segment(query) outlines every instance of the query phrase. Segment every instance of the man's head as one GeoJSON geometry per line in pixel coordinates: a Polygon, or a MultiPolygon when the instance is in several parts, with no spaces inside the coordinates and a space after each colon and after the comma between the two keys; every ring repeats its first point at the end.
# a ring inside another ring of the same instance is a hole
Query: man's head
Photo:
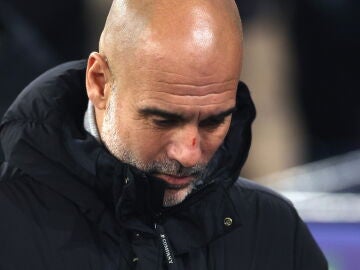
{"type": "Polygon", "coordinates": [[[240,20],[235,3],[231,0],[162,0],[136,1],[114,0],[100,42],[100,53],[92,53],[88,61],[86,84],[89,98],[95,106],[96,119],[102,140],[110,152],[120,160],[163,179],[167,184],[163,205],[170,206],[179,203],[191,192],[194,182],[205,169],[206,165],[223,141],[230,127],[231,113],[235,107],[236,91],[242,63],[242,33],[240,20]]]}

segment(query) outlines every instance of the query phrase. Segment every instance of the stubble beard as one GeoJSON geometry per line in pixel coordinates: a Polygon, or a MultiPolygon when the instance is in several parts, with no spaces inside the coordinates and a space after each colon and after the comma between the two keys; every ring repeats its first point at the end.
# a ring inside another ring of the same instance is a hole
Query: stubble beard
{"type": "Polygon", "coordinates": [[[185,199],[194,189],[196,182],[200,180],[206,169],[206,164],[199,164],[192,167],[184,167],[177,161],[166,158],[156,161],[144,162],[133,154],[123,141],[116,127],[116,100],[117,90],[113,89],[111,94],[108,108],[106,110],[100,134],[103,142],[112,155],[113,155],[119,160],[125,163],[132,165],[140,170],[153,175],[158,174],[172,175],[178,177],[185,177],[190,176],[194,178],[188,185],[184,186],[168,185],[164,192],[163,205],[165,207],[170,207],[178,204],[185,200],[185,199]]]}

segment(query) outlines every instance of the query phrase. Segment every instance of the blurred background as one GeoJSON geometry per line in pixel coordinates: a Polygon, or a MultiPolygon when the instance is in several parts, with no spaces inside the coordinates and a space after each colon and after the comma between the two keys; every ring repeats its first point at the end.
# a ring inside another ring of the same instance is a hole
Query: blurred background
{"type": "MultiPolygon", "coordinates": [[[[253,142],[248,161],[242,173],[244,177],[250,178],[277,190],[291,199],[327,256],[332,270],[359,270],[360,260],[360,108],[358,104],[360,95],[358,78],[360,54],[360,0],[238,0],[237,3],[244,23],[245,49],[244,71],[241,79],[250,87],[258,111],[253,130],[253,142]]],[[[30,81],[46,70],[62,62],[84,58],[98,47],[97,42],[112,0],[66,0],[58,1],[36,0],[0,0],[0,116],[4,113],[11,102],[30,81]]]]}

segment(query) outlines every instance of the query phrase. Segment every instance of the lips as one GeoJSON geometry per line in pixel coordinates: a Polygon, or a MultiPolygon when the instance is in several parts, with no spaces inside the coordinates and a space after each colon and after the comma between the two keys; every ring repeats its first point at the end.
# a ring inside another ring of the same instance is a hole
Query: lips
{"type": "Polygon", "coordinates": [[[184,188],[188,186],[193,182],[194,178],[193,176],[189,176],[181,177],[170,175],[163,174],[154,175],[163,180],[168,184],[168,188],[176,189],[180,189],[184,188]]]}

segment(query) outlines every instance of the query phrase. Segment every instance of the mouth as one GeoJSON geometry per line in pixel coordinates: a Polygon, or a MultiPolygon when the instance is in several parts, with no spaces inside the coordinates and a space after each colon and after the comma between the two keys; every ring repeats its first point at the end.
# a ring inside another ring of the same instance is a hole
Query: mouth
{"type": "Polygon", "coordinates": [[[156,174],[155,176],[161,179],[165,182],[166,182],[168,190],[169,189],[182,189],[188,187],[194,180],[195,179],[194,176],[180,176],[182,177],[172,175],[160,174],[156,174]]]}

